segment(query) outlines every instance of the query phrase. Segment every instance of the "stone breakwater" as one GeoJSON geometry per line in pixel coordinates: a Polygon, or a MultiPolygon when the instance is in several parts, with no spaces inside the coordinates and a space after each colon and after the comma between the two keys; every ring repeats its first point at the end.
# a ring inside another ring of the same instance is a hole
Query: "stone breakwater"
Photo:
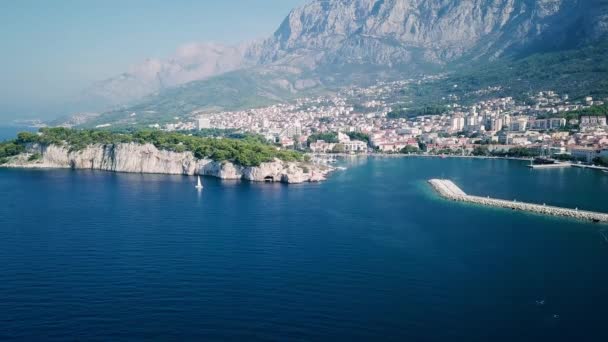
{"type": "Polygon", "coordinates": [[[467,195],[459,187],[449,180],[436,179],[432,179],[428,181],[434,189],[444,198],[456,201],[473,203],[483,205],[522,211],[526,211],[539,214],[571,218],[596,222],[608,223],[608,214],[596,212],[586,211],[550,206],[511,201],[467,195]]]}
{"type": "Polygon", "coordinates": [[[132,173],[149,173],[183,175],[199,175],[210,176],[228,180],[246,180],[260,182],[274,182],[293,183],[316,182],[325,180],[327,175],[334,170],[333,167],[300,162],[285,162],[277,159],[254,167],[246,167],[230,162],[220,162],[207,159],[197,160],[191,152],[175,152],[160,150],[151,144],[144,144],[127,143],[107,145],[91,145],[81,150],[71,151],[65,146],[33,144],[27,147],[27,152],[11,158],[3,167],[27,168],[59,168],[88,169],[132,173]],[[40,158],[30,160],[34,154],[39,154],[40,158]]]}

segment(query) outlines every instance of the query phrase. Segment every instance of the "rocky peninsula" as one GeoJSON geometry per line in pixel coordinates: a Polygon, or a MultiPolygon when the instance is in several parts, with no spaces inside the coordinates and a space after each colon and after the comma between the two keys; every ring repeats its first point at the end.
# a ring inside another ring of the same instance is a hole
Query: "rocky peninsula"
{"type": "Polygon", "coordinates": [[[595,222],[608,223],[608,214],[596,212],[586,211],[543,205],[534,204],[522,202],[502,200],[468,195],[450,180],[438,179],[430,179],[429,183],[441,196],[447,199],[455,201],[472,203],[486,206],[490,206],[522,211],[526,211],[539,214],[554,216],[564,217],[595,222]]]}
{"type": "Polygon", "coordinates": [[[60,168],[85,169],[133,173],[149,173],[179,175],[193,175],[210,176],[228,180],[245,180],[259,182],[272,182],[293,183],[316,182],[325,180],[327,175],[335,169],[329,166],[311,163],[300,157],[279,153],[273,154],[274,147],[257,143],[248,143],[226,140],[217,142],[213,139],[204,140],[188,137],[173,146],[165,144],[167,149],[160,148],[149,142],[139,142],[93,143],[76,148],[67,141],[49,143],[44,134],[36,136],[23,136],[12,143],[20,148],[19,152],[3,160],[0,167],[25,168],[60,168]],[[194,151],[175,151],[184,149],[191,140],[196,142],[203,141],[194,151]],[[234,151],[248,157],[248,159],[238,154],[236,158],[225,151],[234,151]],[[201,157],[201,149],[210,155],[201,157]],[[237,160],[247,161],[250,165],[244,165],[237,160]]]}
{"type": "Polygon", "coordinates": [[[11,158],[3,167],[26,168],[62,168],[99,170],[116,172],[139,173],[149,173],[179,175],[199,175],[210,176],[228,180],[246,180],[258,182],[274,182],[293,183],[316,182],[325,180],[327,175],[333,168],[325,166],[302,162],[286,162],[278,159],[255,166],[242,166],[229,161],[216,161],[209,159],[196,159],[192,152],[176,152],[160,150],[151,144],[124,143],[113,145],[92,145],[77,151],[70,151],[67,147],[52,145],[43,145],[35,144],[27,147],[27,151],[11,158]],[[40,157],[32,160],[32,156],[39,155],[40,157]]]}

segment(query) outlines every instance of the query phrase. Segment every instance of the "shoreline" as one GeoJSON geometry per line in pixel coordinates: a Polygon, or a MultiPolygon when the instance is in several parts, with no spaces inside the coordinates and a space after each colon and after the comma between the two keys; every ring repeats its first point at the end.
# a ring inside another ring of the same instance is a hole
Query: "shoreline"
{"type": "MultiPolygon", "coordinates": [[[[534,159],[532,158],[527,158],[509,157],[487,156],[470,156],[448,155],[417,155],[411,154],[413,155],[401,155],[404,157],[412,157],[433,158],[437,158],[446,159],[450,158],[457,159],[470,159],[493,160],[505,160],[526,161],[528,162],[534,159]]],[[[381,154],[378,156],[385,157],[393,157],[389,154],[387,155],[381,154]]]]}
{"type": "MultiPolygon", "coordinates": [[[[444,155],[418,154],[396,154],[384,153],[338,154],[325,153],[321,154],[317,153],[313,154],[310,154],[316,156],[339,158],[367,157],[378,158],[414,158],[418,157],[421,158],[462,159],[498,160],[506,160],[530,162],[536,158],[512,157],[488,156],[480,156],[444,155]]],[[[572,167],[599,171],[608,171],[608,167],[599,166],[597,165],[579,164],[574,162],[562,161],[557,161],[557,163],[544,165],[540,164],[535,164],[533,167],[527,166],[533,169],[572,167]]]]}
{"type": "Polygon", "coordinates": [[[192,152],[176,152],[161,150],[150,144],[123,143],[110,145],[90,145],[81,150],[71,151],[64,146],[50,145],[30,145],[25,153],[11,157],[7,163],[0,165],[0,168],[25,169],[75,169],[107,171],[121,173],[178,175],[197,176],[208,176],[223,179],[270,183],[278,182],[291,184],[300,183],[311,183],[325,181],[328,175],[336,170],[335,166],[314,164],[303,161],[286,161],[276,158],[271,161],[263,162],[256,166],[245,166],[229,161],[217,161],[210,159],[197,159],[192,152]],[[35,153],[40,156],[34,160],[29,160],[35,153]]]}
{"type": "Polygon", "coordinates": [[[437,158],[446,159],[450,158],[461,159],[471,159],[494,160],[506,160],[525,161],[529,162],[535,159],[533,158],[505,157],[493,156],[472,156],[450,155],[442,155],[420,154],[402,154],[380,153],[371,153],[349,154],[339,153],[341,154],[323,153],[310,153],[310,155],[314,156],[331,157],[335,158],[339,157],[341,158],[364,157],[392,158],[412,158],[416,157],[425,158],[437,158]]]}
{"type": "Polygon", "coordinates": [[[220,175],[202,172],[188,173],[153,172],[139,171],[133,171],[111,170],[95,168],[77,168],[69,166],[39,164],[17,165],[4,164],[0,166],[0,170],[4,169],[9,170],[39,170],[43,171],[48,170],[70,170],[77,171],[81,170],[88,171],[96,171],[123,174],[159,175],[192,177],[196,176],[218,178],[216,179],[235,181],[246,181],[256,183],[276,183],[291,184],[314,183],[319,183],[327,180],[330,174],[338,170],[338,168],[325,166],[328,168],[313,177],[300,181],[291,181],[282,179],[269,181],[264,179],[252,179],[248,178],[243,175],[239,177],[227,177],[220,175]]]}

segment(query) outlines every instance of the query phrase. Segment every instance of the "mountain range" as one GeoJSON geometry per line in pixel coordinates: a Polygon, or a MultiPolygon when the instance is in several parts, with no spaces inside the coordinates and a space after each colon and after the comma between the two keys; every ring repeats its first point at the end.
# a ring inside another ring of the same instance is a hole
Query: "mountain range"
{"type": "Polygon", "coordinates": [[[173,115],[183,115],[194,109],[232,109],[254,104],[259,105],[328,88],[352,84],[364,85],[378,80],[404,77],[427,72],[456,70],[477,64],[521,59],[532,55],[578,49],[602,42],[608,31],[608,0],[315,0],[291,11],[272,36],[267,39],[231,47],[215,43],[191,44],[180,48],[175,55],[165,60],[148,60],[128,72],[96,84],[87,90],[84,98],[89,98],[91,103],[105,103],[106,107],[129,104],[112,112],[115,118],[134,109],[173,115]]]}
{"type": "Polygon", "coordinates": [[[247,46],[227,46],[217,43],[191,43],[179,47],[174,55],[165,60],[155,59],[148,59],[142,63],[133,67],[128,71],[109,79],[98,82],[85,90],[83,96],[93,103],[104,103],[110,106],[124,104],[162,90],[193,81],[207,78],[247,66],[244,56],[247,46]]]}
{"type": "Polygon", "coordinates": [[[296,57],[298,61],[314,67],[329,64],[373,64],[387,66],[418,64],[444,64],[455,61],[464,56],[478,58],[495,58],[523,51],[542,44],[547,48],[563,48],[596,39],[606,32],[606,2],[598,0],[337,0],[333,1],[315,1],[292,11],[272,37],[264,42],[261,49],[254,49],[261,63],[271,63],[296,57]]]}

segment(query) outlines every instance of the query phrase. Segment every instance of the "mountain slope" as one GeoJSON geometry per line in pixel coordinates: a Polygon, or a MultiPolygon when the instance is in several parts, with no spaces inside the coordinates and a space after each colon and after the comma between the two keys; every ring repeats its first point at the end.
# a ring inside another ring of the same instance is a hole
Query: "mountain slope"
{"type": "Polygon", "coordinates": [[[136,124],[140,125],[170,122],[174,121],[174,117],[189,117],[195,112],[202,112],[232,110],[238,110],[267,105],[289,99],[306,91],[314,91],[317,84],[314,80],[302,80],[297,78],[298,74],[288,72],[283,69],[259,69],[251,68],[227,73],[204,80],[191,82],[180,86],[164,90],[159,93],[146,98],[136,105],[108,112],[87,122],[84,126],[89,127],[111,123],[120,126],[136,124]]]}
{"type": "Polygon", "coordinates": [[[440,80],[405,89],[401,92],[405,98],[419,104],[447,104],[453,102],[448,95],[457,96],[461,103],[470,103],[489,98],[512,96],[521,101],[527,101],[530,93],[548,90],[553,90],[561,94],[568,94],[571,99],[576,100],[588,96],[592,96],[597,99],[608,99],[608,42],[604,42],[595,46],[590,46],[569,50],[534,54],[523,58],[509,58],[468,66],[453,72],[440,80]],[[489,91],[489,86],[494,89],[489,91]]]}
{"type": "Polygon", "coordinates": [[[96,83],[84,91],[81,102],[86,101],[93,104],[97,107],[109,107],[126,104],[162,90],[173,87],[193,81],[201,80],[245,67],[248,63],[244,56],[247,45],[237,46],[227,46],[215,43],[193,43],[181,46],[174,55],[165,60],[149,59],[142,63],[133,67],[128,71],[120,75],[96,83]]]}
{"type": "Polygon", "coordinates": [[[572,40],[582,44],[598,38],[607,32],[606,0],[342,0],[330,1],[318,0],[292,11],[272,37],[253,53],[263,63],[276,63],[297,54],[298,60],[313,68],[328,64],[372,64],[392,67],[397,65],[445,64],[464,56],[495,58],[521,51],[541,42],[550,42],[554,45],[572,46],[572,40]]]}
{"type": "MultiPolygon", "coordinates": [[[[534,70],[529,75],[509,73],[507,68],[520,68],[517,62],[533,55],[542,55],[566,50],[573,51],[605,40],[608,29],[608,0],[315,0],[291,12],[271,38],[236,49],[218,48],[208,55],[206,46],[200,46],[196,53],[182,54],[172,62],[152,63],[127,82],[131,91],[140,95],[159,92],[148,97],[138,105],[107,113],[96,119],[94,123],[105,123],[112,120],[123,122],[145,122],[187,115],[196,110],[238,109],[292,98],[308,91],[347,85],[366,85],[381,80],[407,78],[416,74],[441,71],[456,71],[457,76],[478,78],[480,86],[490,84],[487,75],[476,74],[476,66],[488,65],[488,75],[500,75],[503,83],[518,84],[513,80],[530,78],[534,70]],[[227,70],[231,73],[180,85],[188,81],[221,74],[227,70]],[[153,113],[142,119],[142,112],[153,113]]],[[[592,88],[602,80],[591,76],[586,84],[578,77],[571,78],[573,86],[592,88]]],[[[586,69],[601,56],[596,54],[594,58],[578,60],[586,69]]],[[[551,75],[543,74],[548,79],[560,80],[557,69],[551,75]]],[[[522,90],[523,86],[505,87],[512,92],[522,90]]],[[[556,62],[550,55],[545,61],[556,62]]]]}
{"type": "MultiPolygon", "coordinates": [[[[173,56],[165,60],[151,59],[116,77],[96,83],[83,94],[84,101],[93,105],[95,111],[99,107],[121,105],[168,88],[253,66],[283,65],[317,73],[317,77],[327,75],[326,71],[338,67],[348,70],[352,66],[369,66],[404,72],[421,72],[456,63],[468,63],[471,59],[484,60],[516,55],[525,56],[533,53],[578,47],[599,39],[608,31],[608,0],[315,0],[292,11],[272,36],[263,41],[248,43],[233,47],[212,43],[187,44],[179,48],[173,56]]],[[[368,72],[365,67],[359,75],[368,72]]]]}

